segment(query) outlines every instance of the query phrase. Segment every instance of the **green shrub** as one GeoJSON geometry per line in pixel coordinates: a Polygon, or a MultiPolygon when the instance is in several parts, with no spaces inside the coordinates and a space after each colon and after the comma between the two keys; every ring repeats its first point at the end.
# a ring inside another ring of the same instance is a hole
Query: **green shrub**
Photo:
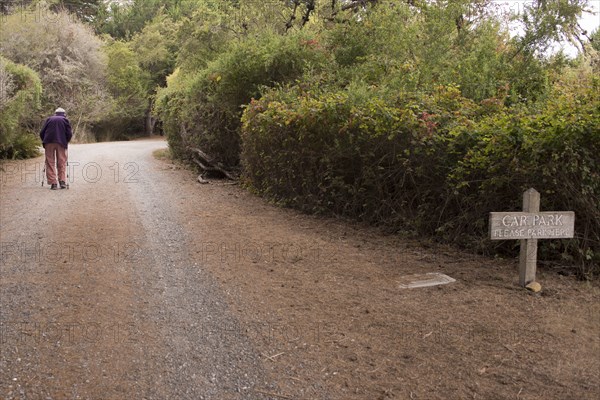
{"type": "Polygon", "coordinates": [[[36,156],[38,152],[39,141],[35,130],[37,126],[36,113],[40,106],[40,98],[42,89],[39,77],[34,71],[25,66],[17,64],[0,57],[0,66],[4,79],[2,83],[2,100],[0,104],[0,158],[26,158],[36,156]]]}
{"type": "Polygon", "coordinates": [[[39,148],[40,144],[40,140],[36,133],[31,131],[20,131],[17,132],[11,145],[0,150],[0,158],[5,159],[24,159],[36,157],[40,154],[39,148]]]}
{"type": "Polygon", "coordinates": [[[319,93],[307,92],[299,87],[289,87],[268,93],[261,100],[251,102],[243,117],[243,148],[242,159],[248,185],[256,191],[284,204],[312,212],[331,212],[390,227],[395,230],[416,229],[423,231],[433,230],[437,223],[436,209],[445,190],[443,183],[451,155],[446,151],[446,133],[452,125],[475,111],[474,104],[461,97],[455,87],[442,87],[433,94],[414,94],[396,98],[385,98],[376,90],[354,86],[347,90],[319,93]]]}
{"type": "Polygon", "coordinates": [[[191,74],[180,71],[168,80],[168,87],[159,93],[156,107],[175,156],[186,155],[186,146],[198,146],[227,166],[237,166],[239,162],[239,132],[242,107],[252,99],[260,97],[262,87],[292,81],[301,75],[308,66],[323,63],[327,58],[327,54],[319,48],[317,40],[305,33],[297,33],[286,36],[266,34],[257,40],[248,39],[232,45],[231,48],[209,63],[206,69],[191,74]]]}

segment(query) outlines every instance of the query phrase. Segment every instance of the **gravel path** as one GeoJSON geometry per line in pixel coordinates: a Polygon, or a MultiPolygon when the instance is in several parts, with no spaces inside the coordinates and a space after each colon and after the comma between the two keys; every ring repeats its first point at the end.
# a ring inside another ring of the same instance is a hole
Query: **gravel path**
{"type": "Polygon", "coordinates": [[[259,393],[273,387],[268,382],[255,349],[237,327],[239,323],[228,311],[228,305],[216,282],[188,253],[188,237],[178,211],[179,197],[173,197],[178,190],[152,155],[153,150],[167,147],[164,141],[146,140],[133,142],[74,145],[70,148],[70,190],[50,191],[32,171],[41,171],[41,159],[5,164],[1,187],[0,240],[2,244],[0,271],[0,316],[2,348],[0,358],[0,399],[98,399],[102,398],[189,399],[232,399],[265,398],[259,393]]]}

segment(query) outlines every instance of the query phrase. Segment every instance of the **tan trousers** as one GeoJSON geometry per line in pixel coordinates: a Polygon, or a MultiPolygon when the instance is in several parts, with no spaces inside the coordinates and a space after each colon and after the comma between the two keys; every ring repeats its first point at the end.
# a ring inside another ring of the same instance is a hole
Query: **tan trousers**
{"type": "Polygon", "coordinates": [[[57,184],[61,181],[66,182],[66,166],[67,158],[66,149],[61,144],[55,143],[45,144],[45,157],[46,175],[48,184],[57,184]],[[57,168],[58,170],[58,180],[57,177],[57,168]]]}

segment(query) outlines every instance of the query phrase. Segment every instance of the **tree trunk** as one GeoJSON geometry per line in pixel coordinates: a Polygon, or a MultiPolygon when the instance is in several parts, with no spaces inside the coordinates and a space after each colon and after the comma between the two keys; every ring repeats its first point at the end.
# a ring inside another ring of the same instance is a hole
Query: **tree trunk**
{"type": "Polygon", "coordinates": [[[148,103],[148,107],[145,114],[145,132],[146,136],[152,136],[154,133],[154,129],[156,124],[156,120],[153,116],[152,114],[153,104],[153,100],[149,99],[148,103]]]}

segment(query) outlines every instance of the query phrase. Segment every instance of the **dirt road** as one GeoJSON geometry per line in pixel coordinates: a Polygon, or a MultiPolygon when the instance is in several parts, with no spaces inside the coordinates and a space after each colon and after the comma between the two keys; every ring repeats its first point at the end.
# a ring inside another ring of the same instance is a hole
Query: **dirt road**
{"type": "Polygon", "coordinates": [[[70,190],[51,191],[41,184],[42,159],[3,163],[0,191],[0,399],[450,399],[457,398],[506,399],[596,399],[600,394],[600,291],[598,286],[542,270],[539,276],[545,290],[537,295],[518,289],[514,260],[498,261],[462,254],[446,248],[379,234],[376,230],[337,220],[315,218],[272,206],[236,186],[219,183],[199,186],[192,173],[151,154],[167,144],[156,139],[70,146],[70,190]],[[424,272],[444,272],[458,281],[439,287],[404,290],[398,287],[404,276],[424,272]]]}

